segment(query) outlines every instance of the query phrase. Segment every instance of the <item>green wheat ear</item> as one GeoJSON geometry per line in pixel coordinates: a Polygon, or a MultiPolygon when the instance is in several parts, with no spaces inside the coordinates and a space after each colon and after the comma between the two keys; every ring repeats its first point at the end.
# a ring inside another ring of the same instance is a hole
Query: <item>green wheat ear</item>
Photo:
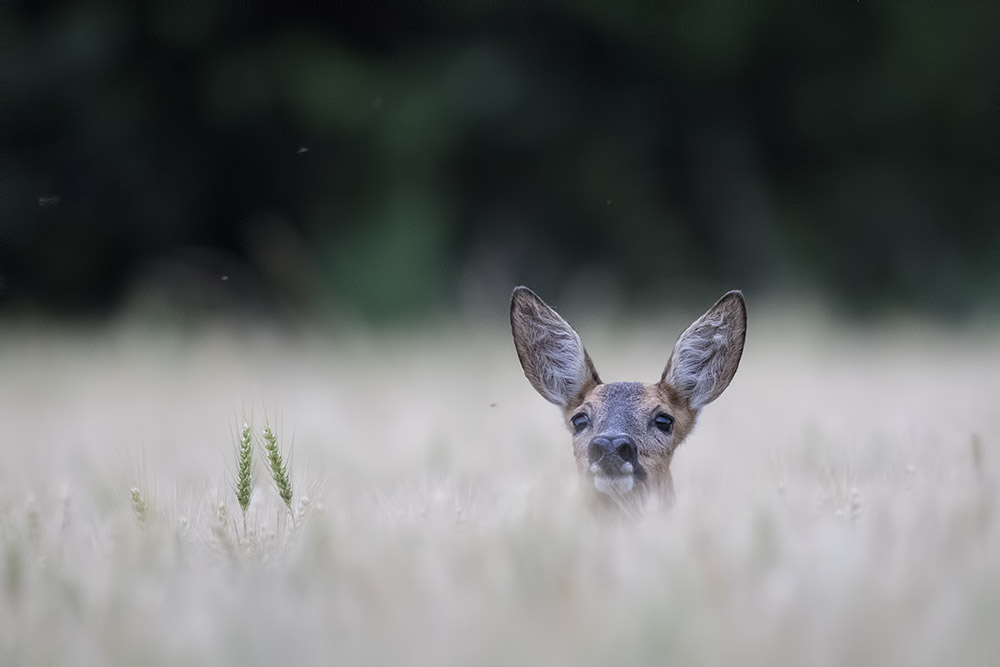
{"type": "Polygon", "coordinates": [[[282,459],[277,443],[277,439],[269,425],[265,424],[263,432],[263,437],[268,458],[268,464],[280,496],[288,508],[289,512],[293,512],[291,503],[292,499],[292,489],[285,465],[282,459]]]}
{"type": "Polygon", "coordinates": [[[252,469],[253,458],[252,453],[252,428],[248,423],[244,423],[239,443],[238,456],[238,473],[236,491],[236,496],[245,519],[253,490],[252,469]]]}
{"type": "Polygon", "coordinates": [[[130,492],[133,511],[137,519],[140,524],[145,524],[148,519],[149,513],[149,509],[146,500],[137,487],[131,487],[130,492]]]}

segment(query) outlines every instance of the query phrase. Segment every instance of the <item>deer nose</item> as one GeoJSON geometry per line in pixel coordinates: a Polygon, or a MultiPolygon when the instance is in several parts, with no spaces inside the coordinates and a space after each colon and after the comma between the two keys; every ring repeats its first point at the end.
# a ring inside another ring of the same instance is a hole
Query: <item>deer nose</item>
{"type": "Polygon", "coordinates": [[[599,462],[605,455],[616,454],[625,462],[635,463],[637,450],[633,439],[627,435],[615,435],[613,436],[597,436],[591,440],[588,451],[589,462],[593,464],[599,462]]]}

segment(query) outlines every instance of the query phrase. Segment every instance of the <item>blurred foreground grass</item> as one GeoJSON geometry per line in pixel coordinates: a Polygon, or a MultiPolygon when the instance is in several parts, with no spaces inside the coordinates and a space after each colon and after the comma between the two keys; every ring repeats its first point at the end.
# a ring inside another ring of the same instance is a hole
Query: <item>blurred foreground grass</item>
{"type": "MultiPolygon", "coordinates": [[[[729,390],[707,411],[673,463],[679,501],[673,510],[626,523],[593,520],[580,506],[569,444],[556,411],[536,395],[522,376],[506,331],[474,328],[400,336],[287,337],[252,331],[237,339],[222,331],[181,337],[116,327],[90,332],[10,327],[0,333],[0,659],[2,664],[823,664],[993,664],[1000,653],[1000,519],[997,515],[1000,427],[996,388],[1000,338],[900,324],[869,332],[825,329],[781,315],[753,315],[743,365],[729,390]],[[259,461],[245,532],[234,488],[239,428],[246,419],[259,431],[269,419],[290,462],[295,521],[259,461]],[[143,495],[145,519],[137,522],[132,488],[143,495]]],[[[656,379],[681,325],[679,321],[616,329],[578,326],[604,379],[656,379]]]]}

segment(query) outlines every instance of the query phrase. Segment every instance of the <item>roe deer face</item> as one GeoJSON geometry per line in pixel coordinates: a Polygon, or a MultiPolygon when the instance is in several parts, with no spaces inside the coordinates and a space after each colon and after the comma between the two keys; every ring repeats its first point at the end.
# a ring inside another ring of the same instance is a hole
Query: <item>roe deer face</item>
{"type": "Polygon", "coordinates": [[[701,409],[720,395],[735,375],[743,350],[746,328],[746,310],[742,293],[731,290],[680,335],[659,381],[652,384],[636,382],[602,382],[578,335],[565,320],[528,288],[516,287],[512,295],[511,322],[516,350],[527,379],[543,397],[560,407],[573,439],[573,449],[579,471],[598,503],[631,504],[653,493],[668,502],[673,494],[670,465],[673,454],[692,429],[701,409]]]}

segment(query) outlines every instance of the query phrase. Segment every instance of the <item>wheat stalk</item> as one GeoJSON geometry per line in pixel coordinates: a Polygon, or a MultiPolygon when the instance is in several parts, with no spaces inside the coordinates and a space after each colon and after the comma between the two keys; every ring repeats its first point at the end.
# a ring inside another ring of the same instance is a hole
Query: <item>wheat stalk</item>
{"type": "Polygon", "coordinates": [[[236,492],[236,496],[242,512],[243,518],[244,536],[247,530],[246,516],[253,490],[253,482],[252,467],[253,463],[252,428],[248,423],[244,423],[239,442],[238,451],[238,464],[236,492]]]}
{"type": "Polygon", "coordinates": [[[269,424],[265,424],[263,435],[264,445],[267,455],[269,469],[278,491],[288,510],[294,516],[294,512],[292,508],[292,489],[286,467],[281,456],[276,437],[269,424]]]}
{"type": "Polygon", "coordinates": [[[149,510],[148,503],[137,486],[130,489],[132,508],[137,520],[141,524],[145,524],[149,516],[149,510]]]}

